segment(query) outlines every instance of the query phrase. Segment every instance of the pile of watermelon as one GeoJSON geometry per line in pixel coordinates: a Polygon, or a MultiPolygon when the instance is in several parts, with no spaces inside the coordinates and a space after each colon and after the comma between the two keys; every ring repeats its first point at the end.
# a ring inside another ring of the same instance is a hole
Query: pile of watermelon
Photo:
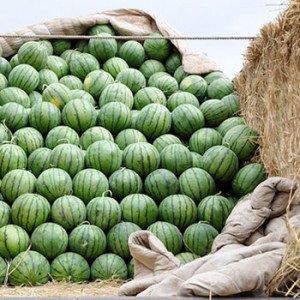
{"type": "MultiPolygon", "coordinates": [[[[114,38],[117,33],[108,25],[95,25],[87,34],[106,38],[75,41],[65,40],[27,41],[12,58],[0,57],[0,175],[1,182],[0,221],[0,284],[33,285],[46,283],[51,279],[77,282],[111,278],[126,279],[133,276],[134,264],[128,248],[128,235],[141,229],[152,231],[183,264],[209,253],[214,239],[221,231],[227,218],[237,201],[252,191],[267,176],[263,165],[249,162],[257,152],[258,133],[239,116],[240,104],[234,92],[233,82],[222,72],[213,72],[201,76],[184,72],[180,55],[166,38],[147,39],[143,42],[128,40],[121,41],[114,38]]],[[[159,38],[161,33],[153,33],[159,38]]]]}

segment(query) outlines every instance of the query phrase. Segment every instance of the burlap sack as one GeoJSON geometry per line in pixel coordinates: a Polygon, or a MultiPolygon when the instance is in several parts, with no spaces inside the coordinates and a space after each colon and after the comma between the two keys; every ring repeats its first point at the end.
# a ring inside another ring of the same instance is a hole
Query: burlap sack
{"type": "MultiPolygon", "coordinates": [[[[15,38],[0,38],[0,44],[3,49],[4,56],[10,56],[14,54],[24,42],[29,40],[21,36],[25,35],[83,35],[88,29],[97,24],[110,24],[120,35],[135,36],[147,35],[151,33],[159,31],[165,36],[175,36],[179,38],[180,34],[168,24],[160,18],[154,15],[149,14],[141,10],[131,9],[120,9],[84,16],[68,18],[54,19],[30,26],[9,34],[10,35],[17,35],[21,37],[15,38]]],[[[182,63],[185,71],[191,74],[204,74],[221,69],[214,61],[203,55],[195,52],[189,47],[184,40],[170,40],[182,55],[182,63]]]]}

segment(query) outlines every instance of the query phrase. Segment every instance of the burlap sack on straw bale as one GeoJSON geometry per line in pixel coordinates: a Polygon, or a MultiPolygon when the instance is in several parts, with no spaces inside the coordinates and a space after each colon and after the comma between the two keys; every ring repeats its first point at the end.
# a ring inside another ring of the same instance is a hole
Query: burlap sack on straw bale
{"type": "MultiPolygon", "coordinates": [[[[27,35],[82,35],[91,27],[98,24],[111,24],[114,29],[121,35],[134,36],[148,35],[148,34],[159,31],[165,36],[181,36],[178,32],[163,20],[157,16],[149,14],[141,10],[133,9],[119,9],[101,13],[97,13],[86,16],[82,16],[69,18],[58,18],[33,25],[9,34],[10,35],[18,35],[18,38],[0,38],[0,44],[3,48],[4,56],[11,56],[18,50],[20,46],[29,40],[20,36],[27,35]]],[[[189,47],[184,40],[170,40],[182,55],[182,63],[185,71],[192,74],[204,74],[221,69],[214,61],[203,55],[195,52],[189,47]]]]}
{"type": "MultiPolygon", "coordinates": [[[[225,296],[234,295],[246,292],[258,296],[266,295],[269,284],[280,266],[289,239],[288,230],[283,221],[286,216],[286,209],[290,202],[291,197],[297,187],[292,180],[280,177],[272,177],[260,184],[251,195],[238,203],[229,217],[221,234],[216,237],[210,254],[182,266],[178,266],[178,261],[150,231],[140,231],[132,234],[129,239],[129,245],[131,253],[135,261],[135,275],[133,280],[123,285],[120,290],[120,295],[157,296],[225,296]]],[[[289,217],[294,228],[300,228],[300,204],[296,200],[291,207],[289,217]]]]}

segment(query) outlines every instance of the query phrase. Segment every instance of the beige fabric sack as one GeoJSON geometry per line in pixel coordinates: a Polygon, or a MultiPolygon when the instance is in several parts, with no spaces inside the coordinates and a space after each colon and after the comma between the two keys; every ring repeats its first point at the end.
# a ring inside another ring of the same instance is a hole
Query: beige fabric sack
{"type": "MultiPolygon", "coordinates": [[[[151,232],[141,231],[133,233],[129,239],[129,247],[135,262],[135,275],[133,280],[123,285],[120,290],[120,295],[157,296],[224,296],[235,295],[247,292],[257,296],[265,295],[266,288],[280,266],[285,250],[289,235],[285,224],[286,210],[290,197],[294,192],[297,186],[291,180],[279,177],[274,177],[266,180],[257,187],[250,197],[246,198],[235,207],[228,219],[222,232],[214,241],[211,254],[203,257],[181,266],[172,253],[168,252],[162,244],[151,232]]],[[[289,212],[289,220],[294,228],[300,228],[300,203],[294,199],[294,203],[289,212]]]]}
{"type": "MultiPolygon", "coordinates": [[[[58,18],[24,28],[8,35],[12,35],[73,35],[83,35],[88,29],[97,24],[111,24],[114,29],[122,35],[135,36],[147,35],[153,32],[159,31],[166,36],[175,36],[179,38],[180,34],[168,24],[160,18],[154,15],[149,14],[141,10],[131,9],[119,9],[85,16],[66,18],[58,18]]],[[[189,47],[185,41],[181,40],[170,40],[182,55],[182,62],[185,71],[192,74],[204,74],[221,69],[214,61],[203,55],[195,52],[189,47]]],[[[29,40],[21,37],[16,38],[0,38],[0,44],[3,49],[5,57],[10,56],[16,53],[20,46],[29,40]]]]}

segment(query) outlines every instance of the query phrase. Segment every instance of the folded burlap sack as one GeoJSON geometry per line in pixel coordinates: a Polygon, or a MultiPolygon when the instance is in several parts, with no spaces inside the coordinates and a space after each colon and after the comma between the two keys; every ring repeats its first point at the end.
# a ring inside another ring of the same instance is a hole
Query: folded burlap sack
{"type": "MultiPolygon", "coordinates": [[[[175,36],[179,38],[180,34],[168,24],[160,18],[154,15],[149,14],[141,10],[131,9],[119,9],[100,13],[96,13],[91,15],[68,18],[59,18],[47,21],[24,28],[15,32],[10,33],[7,35],[16,35],[21,37],[9,38],[0,38],[0,44],[3,49],[4,56],[10,56],[17,52],[20,46],[29,40],[21,36],[28,35],[32,36],[39,35],[82,35],[90,28],[98,24],[111,24],[114,29],[121,35],[134,36],[140,36],[147,35],[151,33],[159,31],[165,36],[175,36]]],[[[182,55],[182,62],[184,70],[191,74],[205,74],[214,71],[220,70],[220,68],[215,62],[204,55],[194,52],[184,40],[170,40],[182,55]]],[[[33,38],[32,40],[39,38],[33,38]]]]}
{"type": "Polygon", "coordinates": [[[300,228],[300,204],[295,198],[290,211],[286,212],[289,201],[296,189],[295,183],[288,179],[279,177],[274,177],[268,179],[259,185],[250,196],[241,201],[232,211],[221,234],[217,236],[212,247],[212,252],[208,255],[181,266],[178,261],[151,232],[141,231],[133,233],[128,240],[131,253],[135,261],[135,275],[133,280],[123,285],[120,290],[120,295],[157,296],[224,296],[235,295],[247,292],[257,296],[265,295],[267,287],[280,266],[285,251],[289,236],[285,218],[288,214],[290,224],[295,228],[300,228]]]}

